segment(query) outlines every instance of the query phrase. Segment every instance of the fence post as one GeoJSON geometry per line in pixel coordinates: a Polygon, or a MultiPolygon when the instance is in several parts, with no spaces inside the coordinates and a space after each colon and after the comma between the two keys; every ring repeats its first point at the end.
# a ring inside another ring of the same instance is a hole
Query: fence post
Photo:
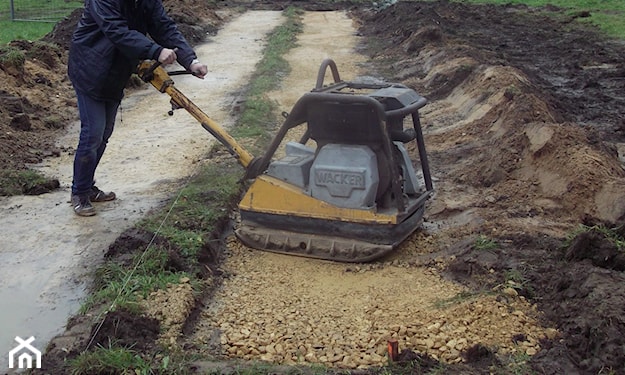
{"type": "Polygon", "coordinates": [[[10,0],[10,9],[11,21],[14,21],[15,17],[14,4],[14,0],[10,0]]]}

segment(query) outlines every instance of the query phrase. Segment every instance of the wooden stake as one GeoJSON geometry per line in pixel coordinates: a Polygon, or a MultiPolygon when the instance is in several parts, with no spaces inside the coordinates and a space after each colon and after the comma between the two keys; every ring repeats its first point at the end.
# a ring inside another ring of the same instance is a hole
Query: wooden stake
{"type": "Polygon", "coordinates": [[[388,355],[391,362],[393,362],[397,361],[398,357],[398,341],[395,339],[389,339],[388,342],[388,355]]]}

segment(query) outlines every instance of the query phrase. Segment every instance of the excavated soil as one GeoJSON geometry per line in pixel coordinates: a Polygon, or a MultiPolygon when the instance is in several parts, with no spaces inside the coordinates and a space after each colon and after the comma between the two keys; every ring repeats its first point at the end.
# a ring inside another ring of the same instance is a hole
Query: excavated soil
{"type": "MultiPolygon", "coordinates": [[[[321,363],[332,368],[370,374],[380,373],[376,366],[385,363],[387,340],[397,339],[403,361],[420,363],[422,372],[446,366],[445,373],[625,374],[625,251],[596,230],[566,239],[579,224],[616,228],[622,239],[625,234],[625,45],[602,36],[598,31],[553,7],[537,9],[520,6],[484,6],[439,2],[400,2],[380,10],[341,4],[345,12],[306,12],[304,22],[324,27],[305,29],[301,45],[324,50],[324,32],[352,17],[357,34],[345,29],[343,49],[332,50],[333,56],[354,56],[350,62],[336,60],[340,68],[348,64],[346,78],[364,74],[404,83],[430,100],[421,112],[436,193],[427,206],[425,225],[388,258],[365,265],[348,265],[251,251],[230,239],[219,257],[209,257],[214,295],[194,302],[187,280],[150,296],[145,320],[119,313],[108,316],[98,334],[134,343],[149,353],[157,342],[219,359],[262,360],[282,365],[321,363]],[[478,246],[490,238],[497,246],[478,246]]],[[[55,152],[48,141],[61,131],[42,119],[57,112],[66,122],[76,114],[71,95],[64,92],[68,84],[61,71],[65,56],[62,48],[45,64],[57,64],[57,70],[47,68],[42,59],[29,60],[23,72],[2,66],[3,79],[0,166],[21,167],[55,152]]],[[[283,88],[296,90],[294,78],[309,80],[302,87],[311,88],[316,71],[296,49],[287,57],[294,69],[283,88]]],[[[227,372],[231,362],[197,362],[194,369],[227,372]]],[[[298,96],[273,94],[286,110],[298,96]]],[[[51,369],[66,355],[60,350],[47,356],[51,369]]],[[[148,238],[142,233],[129,234],[141,249],[148,238]]],[[[65,341],[78,330],[71,322],[65,341]]],[[[286,3],[261,3],[277,10],[286,3]]],[[[125,253],[112,245],[111,257],[125,253]]]]}
{"type": "MultiPolygon", "coordinates": [[[[66,74],[67,51],[71,40],[71,36],[82,11],[78,9],[63,20],[57,23],[52,31],[37,42],[21,40],[11,42],[8,46],[21,50],[26,57],[24,64],[13,64],[9,58],[0,65],[0,78],[3,83],[0,93],[0,168],[2,172],[22,171],[51,157],[57,157],[66,152],[73,152],[73,148],[57,146],[57,139],[77,118],[76,102],[73,89],[66,74]]],[[[214,34],[223,21],[222,17],[215,12],[214,5],[195,0],[185,1],[182,7],[177,1],[163,1],[164,5],[190,43],[195,44],[214,34]]],[[[47,180],[32,186],[23,186],[22,193],[29,195],[38,195],[60,188],[60,183],[54,176],[47,180]]],[[[1,196],[7,189],[0,189],[1,196]]]]}

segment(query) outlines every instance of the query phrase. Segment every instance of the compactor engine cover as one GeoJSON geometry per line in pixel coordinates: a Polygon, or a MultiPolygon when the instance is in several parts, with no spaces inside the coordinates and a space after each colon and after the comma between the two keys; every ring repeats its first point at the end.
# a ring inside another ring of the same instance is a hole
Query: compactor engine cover
{"type": "Polygon", "coordinates": [[[327,144],[321,148],[312,166],[310,173],[310,193],[312,197],[335,205],[339,207],[364,209],[374,207],[379,180],[376,155],[367,145],[360,145],[327,144]]]}

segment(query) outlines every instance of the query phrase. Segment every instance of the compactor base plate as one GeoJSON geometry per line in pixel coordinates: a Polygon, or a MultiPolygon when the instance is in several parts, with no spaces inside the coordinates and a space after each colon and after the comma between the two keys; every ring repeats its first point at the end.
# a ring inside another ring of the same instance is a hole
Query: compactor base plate
{"type": "Polygon", "coordinates": [[[358,240],[336,237],[302,233],[243,225],[234,232],[238,239],[247,246],[272,252],[343,262],[368,262],[381,257],[394,250],[392,245],[374,244],[358,240]]]}

